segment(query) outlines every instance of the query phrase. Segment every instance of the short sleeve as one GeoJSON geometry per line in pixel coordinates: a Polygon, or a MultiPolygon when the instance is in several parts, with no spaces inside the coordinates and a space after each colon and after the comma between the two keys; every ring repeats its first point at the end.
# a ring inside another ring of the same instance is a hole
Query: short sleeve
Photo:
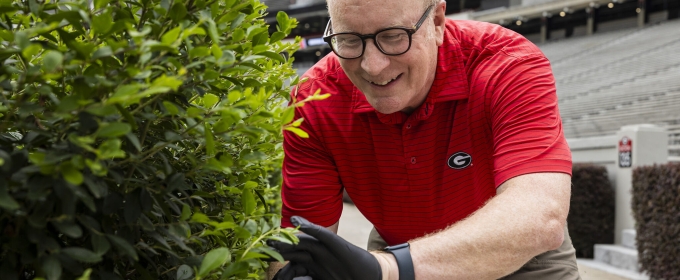
{"type": "Polygon", "coordinates": [[[509,179],[523,174],[543,172],[557,172],[571,174],[572,163],[570,150],[564,136],[561,119],[559,114],[555,83],[549,61],[541,54],[534,54],[529,56],[508,58],[500,70],[494,74],[492,90],[488,92],[489,110],[489,115],[494,144],[493,150],[494,164],[494,177],[496,188],[509,179]]]}
{"type": "MultiPolygon", "coordinates": [[[[331,226],[339,220],[342,210],[342,187],[334,161],[322,143],[323,116],[317,113],[315,106],[325,101],[315,101],[295,109],[295,119],[304,118],[300,128],[309,134],[309,138],[302,138],[288,131],[284,131],[284,157],[282,171],[283,182],[282,187],[282,227],[291,227],[290,217],[294,215],[301,216],[312,222],[325,227],[331,226]]],[[[300,88],[297,99],[303,99],[313,87],[305,83],[306,87],[300,88]]]]}

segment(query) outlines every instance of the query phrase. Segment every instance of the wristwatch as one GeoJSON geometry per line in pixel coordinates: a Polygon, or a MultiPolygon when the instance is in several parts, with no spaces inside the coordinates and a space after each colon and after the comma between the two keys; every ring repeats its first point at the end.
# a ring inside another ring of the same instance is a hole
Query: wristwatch
{"type": "Polygon", "coordinates": [[[415,280],[415,274],[412,260],[409,248],[410,246],[408,242],[401,244],[384,248],[384,251],[391,253],[395,258],[398,266],[399,276],[399,280],[415,280]]]}

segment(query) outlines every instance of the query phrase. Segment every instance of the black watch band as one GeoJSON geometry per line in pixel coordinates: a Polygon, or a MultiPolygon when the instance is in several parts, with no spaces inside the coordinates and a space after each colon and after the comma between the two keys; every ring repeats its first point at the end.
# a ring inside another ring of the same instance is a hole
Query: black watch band
{"type": "Polygon", "coordinates": [[[398,265],[399,277],[400,280],[415,280],[415,274],[412,260],[409,248],[409,243],[404,243],[398,245],[386,247],[384,250],[394,255],[395,258],[398,265]]]}

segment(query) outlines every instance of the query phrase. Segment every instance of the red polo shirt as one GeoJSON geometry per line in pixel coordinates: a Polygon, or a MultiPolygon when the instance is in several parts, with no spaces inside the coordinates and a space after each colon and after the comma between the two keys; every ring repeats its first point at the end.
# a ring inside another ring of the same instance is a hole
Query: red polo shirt
{"type": "Polygon", "coordinates": [[[284,142],[282,226],[290,227],[289,217],[299,215],[322,226],[330,226],[338,221],[342,210],[342,188],[346,189],[356,206],[375,227],[388,244],[398,244],[444,228],[468,216],[495,195],[497,187],[512,177],[533,172],[556,172],[571,173],[571,154],[564,137],[557,105],[554,80],[549,63],[540,50],[520,35],[496,25],[480,22],[447,20],[443,45],[439,49],[436,77],[426,101],[410,115],[399,112],[387,115],[375,111],[344,73],[335,54],[327,55],[305,74],[310,79],[299,87],[296,99],[303,99],[318,89],[333,96],[325,100],[313,102],[297,109],[296,116],[305,118],[301,128],[311,135],[305,140],[287,131],[284,142]]]}

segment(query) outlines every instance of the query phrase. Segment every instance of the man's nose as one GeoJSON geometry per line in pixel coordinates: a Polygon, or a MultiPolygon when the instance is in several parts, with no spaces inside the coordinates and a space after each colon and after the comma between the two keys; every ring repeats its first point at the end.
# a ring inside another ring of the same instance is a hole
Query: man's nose
{"type": "Polygon", "coordinates": [[[368,74],[377,76],[388,66],[390,61],[388,56],[382,53],[373,42],[372,39],[366,41],[366,47],[363,55],[361,58],[361,66],[364,71],[368,74]]]}

